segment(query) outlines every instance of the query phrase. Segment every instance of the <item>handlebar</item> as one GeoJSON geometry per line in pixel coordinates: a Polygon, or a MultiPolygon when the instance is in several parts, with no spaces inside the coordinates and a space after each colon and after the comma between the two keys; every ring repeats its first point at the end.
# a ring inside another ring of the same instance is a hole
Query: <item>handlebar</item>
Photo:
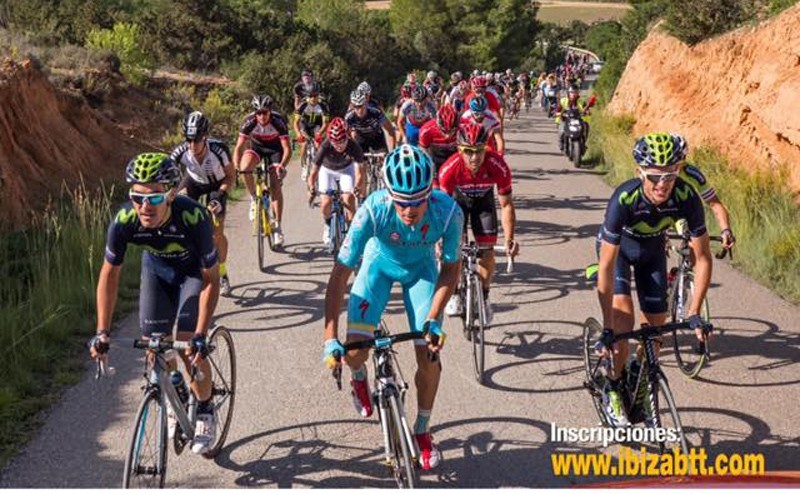
{"type": "MultiPolygon", "coordinates": [[[[733,251],[732,247],[727,248],[722,246],[722,249],[713,255],[716,259],[721,260],[728,256],[733,261],[733,251]]],[[[688,231],[683,234],[666,234],[666,237],[671,240],[690,241],[689,233],[688,231]]],[[[722,243],[724,239],[720,236],[709,236],[709,241],[715,242],[722,243]]]]}
{"type": "MultiPolygon", "coordinates": [[[[637,330],[614,335],[612,339],[612,343],[629,339],[635,339],[639,340],[653,338],[673,331],[691,329],[688,320],[683,322],[669,323],[662,326],[644,326],[637,330]]],[[[713,331],[714,327],[711,323],[705,323],[702,327],[703,335],[707,335],[713,331]]]]}

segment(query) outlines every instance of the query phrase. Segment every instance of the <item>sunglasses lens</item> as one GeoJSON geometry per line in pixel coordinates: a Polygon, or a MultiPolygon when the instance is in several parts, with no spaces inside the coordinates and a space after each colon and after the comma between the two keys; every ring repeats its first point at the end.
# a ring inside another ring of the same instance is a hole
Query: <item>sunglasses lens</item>
{"type": "Polygon", "coordinates": [[[148,202],[149,201],[151,205],[156,206],[160,205],[164,202],[166,198],[166,194],[159,194],[157,195],[153,195],[148,198],[148,202]]]}
{"type": "Polygon", "coordinates": [[[420,206],[424,201],[425,200],[420,200],[416,201],[411,201],[405,202],[395,201],[395,202],[399,207],[404,209],[407,208],[411,208],[420,206]]]}
{"type": "Polygon", "coordinates": [[[130,197],[132,201],[138,205],[142,205],[146,202],[153,206],[158,206],[165,202],[166,198],[166,194],[146,194],[130,193],[130,197]]]}

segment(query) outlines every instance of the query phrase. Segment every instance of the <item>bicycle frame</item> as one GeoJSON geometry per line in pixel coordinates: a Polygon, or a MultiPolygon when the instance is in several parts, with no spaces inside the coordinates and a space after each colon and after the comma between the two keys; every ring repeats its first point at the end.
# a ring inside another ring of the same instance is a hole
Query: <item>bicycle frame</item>
{"type": "Polygon", "coordinates": [[[363,153],[367,162],[367,188],[366,195],[381,189],[383,188],[382,173],[383,161],[386,155],[385,152],[373,152],[369,153],[363,153]]]}
{"type": "Polygon", "coordinates": [[[335,189],[329,189],[326,193],[331,199],[331,215],[329,219],[331,240],[334,255],[338,253],[339,248],[343,241],[347,230],[343,204],[341,199],[342,193],[338,178],[335,182],[335,189]]]}

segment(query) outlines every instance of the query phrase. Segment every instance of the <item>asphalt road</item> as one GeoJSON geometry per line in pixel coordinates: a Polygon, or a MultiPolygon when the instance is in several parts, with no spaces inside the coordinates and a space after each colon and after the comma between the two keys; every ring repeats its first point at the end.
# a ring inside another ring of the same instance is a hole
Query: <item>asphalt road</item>
{"type": "MultiPolygon", "coordinates": [[[[437,471],[420,476],[422,487],[545,487],[587,483],[603,479],[553,476],[550,457],[553,452],[601,452],[601,444],[557,444],[550,440],[550,426],[592,427],[598,423],[588,394],[582,387],[581,322],[599,311],[595,293],[582,279],[584,267],[594,260],[593,241],[611,190],[592,170],[576,170],[557,152],[555,127],[536,110],[507,127],[508,160],[514,171],[514,192],[522,250],[513,275],[498,274],[493,292],[495,325],[488,338],[486,386],[479,386],[473,378],[469,344],[462,336],[457,319],[446,322],[450,337],[443,356],[444,372],[432,421],[434,435],[446,459],[437,471]]],[[[234,296],[221,300],[216,320],[233,331],[238,356],[239,392],[228,444],[213,462],[187,453],[169,460],[168,485],[184,487],[393,487],[380,460],[380,436],[377,421],[358,418],[346,392],[337,392],[328,371],[321,365],[323,301],[332,259],[322,251],[319,211],[306,208],[296,167],[285,184],[289,199],[284,226],[287,242],[285,252],[273,255],[266,275],[257,270],[255,243],[250,233],[245,202],[232,205],[228,225],[231,244],[230,270],[234,296]]],[[[768,470],[800,470],[798,427],[800,395],[800,311],[722,262],[716,262],[710,299],[714,321],[721,329],[715,341],[712,363],[695,382],[682,377],[668,354],[663,360],[690,442],[712,453],[764,452],[768,470]]],[[[88,368],[84,381],[65,392],[38,435],[0,474],[1,487],[118,487],[121,483],[125,453],[140,395],[142,361],[140,353],[118,346],[111,353],[117,376],[95,383],[88,368]]],[[[389,326],[400,332],[405,320],[398,296],[389,306],[389,326]]],[[[414,381],[411,348],[399,348],[408,381],[414,381]]],[[[135,335],[136,319],[128,318],[116,335],[135,335]]],[[[415,417],[415,400],[411,392],[408,415],[415,417]]]]}

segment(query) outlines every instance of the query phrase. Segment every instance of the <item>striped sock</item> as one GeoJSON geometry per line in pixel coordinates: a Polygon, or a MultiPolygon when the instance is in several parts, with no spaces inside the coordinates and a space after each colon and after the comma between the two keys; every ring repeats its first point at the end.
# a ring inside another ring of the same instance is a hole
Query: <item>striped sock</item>
{"type": "Polygon", "coordinates": [[[367,380],[367,373],[366,366],[362,364],[362,367],[352,372],[352,376],[354,380],[363,381],[367,380]]]}
{"type": "Polygon", "coordinates": [[[419,409],[416,421],[414,427],[414,434],[422,434],[427,432],[432,411],[428,410],[419,409]]]}

